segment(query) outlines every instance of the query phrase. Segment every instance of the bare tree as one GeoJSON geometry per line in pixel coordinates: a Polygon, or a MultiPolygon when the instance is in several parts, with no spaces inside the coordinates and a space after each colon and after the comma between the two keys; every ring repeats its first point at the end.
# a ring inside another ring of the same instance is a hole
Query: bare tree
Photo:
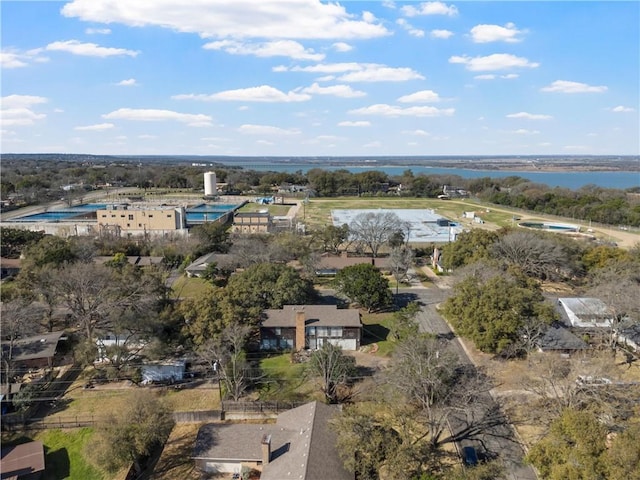
{"type": "Polygon", "coordinates": [[[519,266],[525,274],[542,279],[555,279],[563,276],[568,260],[568,255],[560,244],[549,238],[543,237],[533,232],[517,231],[501,237],[494,245],[492,250],[493,256],[508,263],[519,266]]]}
{"type": "Polygon", "coordinates": [[[311,373],[321,379],[321,387],[326,399],[330,403],[338,403],[344,400],[340,393],[341,387],[345,387],[355,370],[354,358],[349,356],[344,355],[341,348],[325,342],[321,349],[314,351],[308,363],[311,373]]]}
{"type": "Polygon", "coordinates": [[[399,282],[407,278],[407,274],[413,263],[414,253],[410,248],[399,247],[392,249],[389,258],[390,269],[396,281],[396,295],[398,294],[399,288],[399,282]]]}
{"type": "Polygon", "coordinates": [[[141,315],[146,315],[155,308],[160,295],[164,293],[159,289],[157,284],[158,278],[127,269],[119,271],[100,264],[79,264],[64,266],[58,270],[55,276],[55,284],[57,292],[65,306],[70,310],[72,318],[83,330],[86,339],[90,341],[94,339],[96,331],[104,331],[113,327],[113,320],[129,312],[141,315]]]}
{"type": "Polygon", "coordinates": [[[637,263],[615,263],[597,272],[592,279],[588,294],[600,299],[606,304],[610,314],[611,324],[602,341],[612,349],[616,348],[621,331],[625,329],[640,325],[640,287],[640,271],[637,263]]]}
{"type": "Polygon", "coordinates": [[[404,396],[408,403],[415,406],[419,412],[415,419],[426,428],[423,436],[433,448],[462,438],[470,438],[482,433],[489,433],[493,427],[503,425],[505,420],[488,393],[494,384],[488,378],[471,365],[463,365],[446,341],[424,336],[413,336],[399,344],[394,353],[393,362],[386,376],[387,383],[404,396]],[[461,427],[449,435],[445,435],[450,419],[454,418],[461,427]]]}
{"type": "Polygon", "coordinates": [[[44,310],[38,305],[26,299],[18,298],[7,302],[2,302],[0,320],[2,336],[4,340],[1,351],[3,364],[3,371],[4,383],[9,384],[13,375],[13,358],[15,343],[21,337],[33,335],[37,332],[39,320],[44,310]]]}
{"type": "Polygon", "coordinates": [[[381,212],[377,213],[371,212],[364,212],[355,216],[355,217],[349,225],[349,230],[354,240],[360,242],[368,247],[371,251],[373,257],[377,257],[379,250],[390,238],[396,231],[403,229],[403,225],[399,217],[394,212],[381,212]]]}
{"type": "Polygon", "coordinates": [[[219,377],[224,383],[226,393],[236,401],[240,399],[248,386],[248,367],[244,347],[251,330],[249,326],[234,323],[224,328],[221,334],[205,342],[199,349],[197,353],[219,377]]]}

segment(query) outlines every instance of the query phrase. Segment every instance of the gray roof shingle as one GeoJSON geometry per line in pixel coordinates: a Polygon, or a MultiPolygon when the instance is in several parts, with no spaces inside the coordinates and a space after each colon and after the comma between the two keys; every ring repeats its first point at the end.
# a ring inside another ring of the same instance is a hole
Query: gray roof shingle
{"type": "Polygon", "coordinates": [[[264,311],[265,317],[261,324],[262,327],[295,327],[295,318],[297,310],[304,309],[305,313],[305,324],[308,326],[325,326],[358,327],[362,327],[359,310],[353,309],[338,309],[336,305],[286,305],[281,309],[269,309],[264,311]]]}

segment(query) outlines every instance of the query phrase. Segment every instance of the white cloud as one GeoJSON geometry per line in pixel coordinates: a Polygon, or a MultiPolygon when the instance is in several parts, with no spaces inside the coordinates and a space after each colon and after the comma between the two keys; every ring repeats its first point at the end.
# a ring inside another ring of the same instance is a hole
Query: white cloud
{"type": "Polygon", "coordinates": [[[626,107],[621,105],[612,108],[611,111],[614,112],[620,113],[621,112],[634,112],[635,110],[634,108],[628,107],[626,107]]]}
{"type": "Polygon", "coordinates": [[[300,134],[300,131],[296,129],[285,129],[278,127],[266,125],[244,124],[239,127],[238,130],[239,132],[244,134],[259,135],[295,135],[300,134]]]}
{"type": "Polygon", "coordinates": [[[318,83],[313,83],[312,85],[301,90],[303,93],[323,95],[331,95],[344,98],[353,98],[366,96],[366,92],[355,90],[350,85],[334,85],[325,87],[321,87],[318,83]]]}
{"type": "Polygon", "coordinates": [[[402,133],[407,135],[424,136],[428,136],[432,135],[428,132],[424,130],[420,129],[415,129],[417,130],[413,130],[407,131],[409,130],[402,131],[402,133]]]}
{"type": "Polygon", "coordinates": [[[136,57],[139,52],[120,48],[104,47],[98,45],[94,43],[83,43],[77,40],[70,40],[66,41],[59,41],[53,42],[44,47],[44,50],[51,51],[63,51],[76,55],[97,57],[124,56],[136,57]]]}
{"type": "Polygon", "coordinates": [[[111,30],[108,28],[85,28],[85,33],[89,35],[98,34],[107,35],[111,33],[111,30]]]}
{"type": "Polygon", "coordinates": [[[115,111],[102,115],[102,118],[109,119],[113,119],[139,121],[164,121],[171,120],[185,123],[190,126],[198,127],[203,126],[211,126],[212,117],[202,114],[191,114],[181,113],[173,111],[160,109],[140,109],[122,108],[115,111]]]}
{"type": "Polygon", "coordinates": [[[401,9],[405,15],[411,17],[421,15],[439,15],[456,16],[458,13],[458,9],[453,5],[446,5],[445,3],[438,1],[426,2],[415,7],[411,5],[403,6],[401,9]]]}
{"type": "Polygon", "coordinates": [[[6,108],[27,108],[33,105],[47,103],[47,98],[39,96],[27,95],[18,95],[14,94],[0,98],[0,103],[3,109],[6,108]]]}
{"type": "Polygon", "coordinates": [[[377,148],[382,146],[382,143],[379,141],[375,141],[365,144],[362,145],[363,148],[377,148]]]}
{"type": "Polygon", "coordinates": [[[368,121],[342,121],[337,124],[338,126],[345,127],[367,127],[371,125],[372,124],[368,121]]]}
{"type": "Polygon", "coordinates": [[[336,51],[341,52],[347,52],[353,50],[352,46],[344,42],[337,42],[332,44],[332,46],[336,51]]]}
{"type": "Polygon", "coordinates": [[[518,130],[515,130],[511,133],[522,135],[535,135],[540,133],[540,131],[538,130],[516,129],[518,130]]]}
{"type": "Polygon", "coordinates": [[[285,93],[273,87],[266,85],[262,86],[231,90],[224,91],[212,94],[181,94],[170,97],[176,100],[222,101],[262,102],[269,103],[277,103],[300,102],[309,100],[312,96],[294,92],[285,93]]]}
{"type": "Polygon", "coordinates": [[[424,31],[416,28],[411,25],[404,19],[400,18],[400,19],[396,20],[396,23],[404,28],[410,35],[415,37],[420,38],[424,37],[425,33],[424,31]]]}
{"type": "Polygon", "coordinates": [[[500,76],[493,74],[480,74],[482,75],[478,75],[474,76],[474,79],[481,80],[492,80],[497,78],[506,79],[514,79],[519,78],[519,74],[512,74],[498,75],[500,76]]]}
{"type": "Polygon", "coordinates": [[[139,134],[137,138],[142,139],[155,139],[159,137],[157,135],[147,134],[141,134],[140,136],[139,134]]]}
{"type": "Polygon", "coordinates": [[[410,107],[404,108],[386,104],[377,104],[366,107],[352,110],[347,113],[353,114],[368,115],[377,115],[393,117],[404,116],[428,117],[447,116],[451,116],[456,110],[452,108],[446,109],[440,109],[428,106],[414,107],[410,107]]]}
{"type": "Polygon", "coordinates": [[[0,67],[7,69],[19,68],[28,66],[28,64],[20,54],[8,52],[0,52],[0,67]]]}
{"type": "Polygon", "coordinates": [[[261,145],[270,146],[276,145],[274,143],[266,140],[258,140],[255,142],[261,145]]]}
{"type": "Polygon", "coordinates": [[[540,114],[534,114],[526,112],[520,112],[506,115],[507,118],[525,119],[532,120],[546,120],[554,118],[550,115],[540,114]]]}
{"type": "Polygon", "coordinates": [[[316,0],[263,0],[259,1],[251,0],[162,0],[129,2],[117,0],[73,0],[62,7],[62,16],[79,18],[85,21],[104,23],[118,23],[136,27],[157,26],[180,32],[199,34],[203,38],[333,39],[372,38],[384,36],[390,33],[381,23],[371,23],[370,15],[364,15],[362,20],[347,12],[345,7],[333,2],[327,3],[316,0]]]}
{"type": "Polygon", "coordinates": [[[48,102],[47,98],[38,96],[28,95],[18,95],[14,94],[0,98],[0,104],[2,108],[0,111],[0,122],[3,127],[12,126],[24,126],[33,125],[36,121],[46,118],[46,115],[37,113],[31,110],[32,106],[48,102]]]}
{"type": "Polygon", "coordinates": [[[299,60],[305,60],[320,61],[325,58],[325,54],[313,52],[313,49],[305,49],[303,45],[293,40],[280,40],[262,43],[244,43],[232,40],[222,40],[205,44],[202,48],[213,50],[221,50],[234,55],[251,55],[259,57],[265,57],[284,56],[299,60]]]}
{"type": "Polygon", "coordinates": [[[442,29],[435,29],[430,32],[430,36],[433,38],[443,39],[447,39],[454,35],[454,33],[448,30],[442,29]]]}
{"type": "Polygon", "coordinates": [[[335,76],[331,75],[325,75],[327,76],[322,76],[317,78],[316,80],[320,82],[327,82],[335,80],[335,76]]]}
{"type": "Polygon", "coordinates": [[[136,79],[132,78],[124,80],[123,80],[117,83],[116,85],[121,86],[136,86],[138,85],[136,79]]]}
{"type": "Polygon", "coordinates": [[[38,120],[46,118],[46,114],[38,114],[27,108],[11,108],[5,109],[3,108],[0,112],[0,123],[3,127],[12,126],[26,126],[34,124],[38,120]]]}
{"type": "Polygon", "coordinates": [[[471,34],[472,40],[476,43],[486,43],[500,41],[511,43],[520,42],[521,40],[520,36],[523,32],[517,29],[513,23],[507,23],[504,27],[497,25],[482,24],[474,26],[471,30],[471,34]]]}
{"type": "Polygon", "coordinates": [[[349,82],[398,82],[416,79],[424,79],[424,76],[407,67],[397,67],[397,68],[378,65],[358,71],[351,72],[338,77],[338,80],[349,82]]]}
{"type": "Polygon", "coordinates": [[[431,90],[423,90],[407,95],[403,96],[397,99],[398,102],[405,103],[430,103],[437,102],[441,100],[438,94],[431,90]]]}
{"type": "Polygon", "coordinates": [[[349,82],[372,82],[395,81],[406,81],[416,79],[425,79],[422,75],[410,68],[406,67],[391,67],[381,64],[349,62],[341,63],[319,64],[304,67],[298,66],[290,67],[282,66],[274,67],[273,71],[283,72],[288,71],[335,74],[342,73],[342,76],[337,77],[337,80],[349,82]]]}
{"type": "Polygon", "coordinates": [[[377,20],[374,14],[368,11],[363,11],[362,16],[363,21],[370,24],[375,22],[377,20]]]}
{"type": "Polygon", "coordinates": [[[449,58],[449,63],[464,64],[469,71],[486,71],[503,70],[513,68],[536,68],[541,64],[532,62],[523,57],[518,57],[514,55],[501,53],[503,54],[494,54],[486,56],[473,57],[465,56],[453,56],[449,58]]]}
{"type": "Polygon", "coordinates": [[[74,130],[83,131],[102,131],[114,128],[114,124],[110,123],[100,123],[102,124],[97,124],[85,126],[78,126],[74,128],[74,130]]]}
{"type": "Polygon", "coordinates": [[[550,85],[542,88],[541,91],[546,92],[573,93],[599,93],[607,91],[607,86],[591,86],[584,83],[561,80],[557,80],[550,85]]]}

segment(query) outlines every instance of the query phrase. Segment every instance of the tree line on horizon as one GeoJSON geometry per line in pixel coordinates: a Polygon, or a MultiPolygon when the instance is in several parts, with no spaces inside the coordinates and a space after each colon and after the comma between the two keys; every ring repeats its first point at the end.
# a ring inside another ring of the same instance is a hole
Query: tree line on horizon
{"type": "Polygon", "coordinates": [[[603,188],[595,185],[588,185],[576,190],[539,184],[517,176],[498,178],[485,177],[469,179],[454,175],[439,174],[435,175],[415,174],[409,168],[400,175],[392,175],[376,170],[369,170],[355,173],[342,169],[332,171],[315,168],[305,173],[301,171],[289,172],[257,171],[222,165],[212,167],[194,166],[188,163],[169,165],[165,162],[147,159],[143,162],[118,158],[118,162],[97,160],[90,156],[79,156],[77,160],[69,160],[63,156],[23,157],[15,155],[3,159],[1,170],[0,199],[7,203],[12,199],[21,206],[82,197],[87,191],[108,187],[177,188],[200,192],[204,187],[203,172],[214,169],[223,194],[269,194],[282,185],[295,185],[304,187],[307,194],[322,197],[349,196],[399,196],[425,198],[436,198],[443,193],[443,186],[447,185],[464,190],[483,201],[526,210],[612,225],[640,227],[640,186],[624,190],[603,188]]]}

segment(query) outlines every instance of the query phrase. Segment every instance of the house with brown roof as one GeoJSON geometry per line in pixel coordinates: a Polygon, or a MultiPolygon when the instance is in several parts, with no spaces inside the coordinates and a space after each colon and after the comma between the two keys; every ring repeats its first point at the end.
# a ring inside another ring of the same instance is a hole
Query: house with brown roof
{"type": "Polygon", "coordinates": [[[281,309],[271,309],[265,310],[260,326],[260,349],[265,350],[287,350],[320,349],[326,342],[338,346],[346,350],[356,350],[361,346],[362,326],[360,312],[355,309],[338,309],[336,305],[286,305],[281,309]]]}
{"type": "Polygon", "coordinates": [[[280,414],[275,424],[237,424],[223,423],[207,424],[201,427],[198,433],[193,453],[196,466],[203,473],[241,473],[248,470],[253,470],[261,472],[260,480],[285,480],[289,479],[304,480],[354,480],[354,474],[345,470],[336,447],[337,436],[330,428],[330,420],[339,412],[338,407],[317,402],[311,402],[280,414]]]}
{"type": "Polygon", "coordinates": [[[64,331],[58,331],[15,340],[12,345],[9,341],[1,341],[3,356],[9,356],[9,351],[11,351],[10,359],[16,363],[20,368],[39,368],[52,367],[54,363],[54,358],[58,343],[64,335],[64,331]]]}
{"type": "Polygon", "coordinates": [[[387,257],[351,256],[344,254],[339,256],[333,255],[325,255],[321,256],[316,266],[315,271],[316,275],[323,276],[335,276],[338,272],[346,267],[362,264],[364,263],[373,265],[383,272],[388,272],[390,267],[389,258],[387,257]]]}
{"type": "Polygon", "coordinates": [[[1,480],[35,480],[41,478],[41,474],[45,469],[45,460],[44,447],[42,441],[34,441],[18,445],[5,447],[1,448],[0,475],[1,480]]]}

